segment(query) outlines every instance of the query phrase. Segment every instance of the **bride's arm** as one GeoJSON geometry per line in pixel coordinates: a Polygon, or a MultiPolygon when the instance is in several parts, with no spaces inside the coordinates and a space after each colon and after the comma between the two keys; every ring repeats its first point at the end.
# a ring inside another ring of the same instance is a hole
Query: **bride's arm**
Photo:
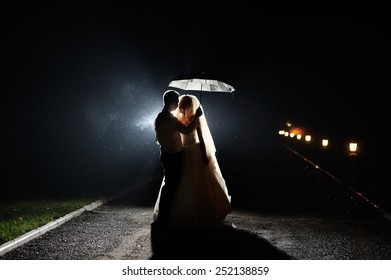
{"type": "Polygon", "coordinates": [[[202,159],[205,164],[207,165],[209,162],[209,160],[207,156],[206,149],[204,141],[202,134],[202,131],[199,125],[198,125],[196,129],[197,131],[198,136],[200,143],[200,147],[202,155],[202,159]]]}

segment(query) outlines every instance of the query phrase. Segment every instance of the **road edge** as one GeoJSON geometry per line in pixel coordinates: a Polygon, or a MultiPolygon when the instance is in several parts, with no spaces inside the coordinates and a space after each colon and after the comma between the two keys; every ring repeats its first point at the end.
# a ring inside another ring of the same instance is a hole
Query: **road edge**
{"type": "Polygon", "coordinates": [[[30,241],[59,226],[73,218],[79,216],[85,211],[90,211],[102,205],[107,202],[106,198],[101,200],[98,200],[79,209],[69,213],[64,216],[59,218],[40,227],[30,231],[12,240],[0,245],[0,256],[1,256],[10,251],[30,241]]]}
{"type": "Polygon", "coordinates": [[[69,213],[64,216],[57,219],[51,222],[36,229],[30,231],[12,240],[0,245],[0,256],[1,256],[14,249],[30,241],[59,226],[73,218],[78,216],[87,211],[91,211],[98,207],[99,207],[108,202],[116,199],[122,196],[131,192],[139,189],[153,181],[156,177],[160,178],[160,175],[155,177],[151,177],[144,181],[137,184],[130,188],[120,191],[108,198],[95,201],[79,209],[69,213]]]}

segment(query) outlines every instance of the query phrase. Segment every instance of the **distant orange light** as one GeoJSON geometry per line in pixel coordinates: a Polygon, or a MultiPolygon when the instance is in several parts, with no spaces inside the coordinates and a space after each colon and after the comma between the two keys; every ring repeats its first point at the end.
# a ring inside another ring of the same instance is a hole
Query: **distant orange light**
{"type": "Polygon", "coordinates": [[[295,127],[291,129],[290,130],[289,132],[294,134],[295,135],[299,135],[297,134],[303,135],[305,134],[305,130],[303,128],[299,127],[295,127]]]}

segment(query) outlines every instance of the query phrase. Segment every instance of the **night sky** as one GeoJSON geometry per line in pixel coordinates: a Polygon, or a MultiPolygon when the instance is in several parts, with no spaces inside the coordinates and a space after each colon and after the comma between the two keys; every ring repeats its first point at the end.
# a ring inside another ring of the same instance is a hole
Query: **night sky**
{"type": "Polygon", "coordinates": [[[27,4],[11,1],[1,1],[2,70],[2,132],[1,143],[4,177],[10,189],[34,192],[39,189],[64,190],[90,190],[98,185],[104,188],[126,186],[149,178],[159,170],[158,147],[154,140],[152,122],[162,106],[162,95],[171,80],[180,75],[203,72],[230,84],[236,88],[234,97],[222,94],[203,93],[202,101],[219,153],[238,155],[248,153],[254,148],[267,145],[287,120],[316,132],[338,138],[351,137],[362,139],[374,154],[378,141],[371,138],[381,128],[388,128],[389,113],[386,99],[389,92],[391,35],[388,25],[388,15],[383,7],[352,6],[348,8],[318,7],[274,9],[246,5],[214,8],[201,2],[183,5],[179,7],[161,4],[138,7],[111,2],[89,5],[73,4],[27,4]]]}

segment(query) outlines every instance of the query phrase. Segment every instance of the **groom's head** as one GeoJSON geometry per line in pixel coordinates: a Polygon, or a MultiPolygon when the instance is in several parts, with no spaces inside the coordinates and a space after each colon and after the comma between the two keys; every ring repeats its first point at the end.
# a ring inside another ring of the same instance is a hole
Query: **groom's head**
{"type": "Polygon", "coordinates": [[[171,111],[175,110],[177,108],[179,100],[179,96],[180,96],[178,92],[173,90],[168,90],[163,94],[163,98],[164,106],[165,107],[171,111]]]}

